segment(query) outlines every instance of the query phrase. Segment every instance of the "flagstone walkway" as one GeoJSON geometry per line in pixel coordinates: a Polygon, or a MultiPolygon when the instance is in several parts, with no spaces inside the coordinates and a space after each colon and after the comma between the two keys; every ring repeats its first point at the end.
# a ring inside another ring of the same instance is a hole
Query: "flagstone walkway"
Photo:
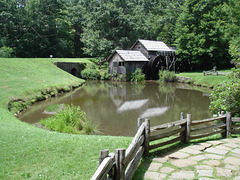
{"type": "Polygon", "coordinates": [[[217,179],[227,179],[240,180],[240,138],[234,138],[230,139],[224,139],[216,141],[209,141],[189,146],[179,150],[164,157],[154,158],[149,166],[147,171],[144,175],[143,179],[155,180],[158,179],[196,179],[202,180],[217,179]]]}

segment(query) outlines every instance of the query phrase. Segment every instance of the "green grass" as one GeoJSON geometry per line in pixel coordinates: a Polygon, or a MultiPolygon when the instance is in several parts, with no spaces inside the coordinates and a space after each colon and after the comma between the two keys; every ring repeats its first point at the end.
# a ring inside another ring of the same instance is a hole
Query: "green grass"
{"type": "Polygon", "coordinates": [[[53,61],[65,61],[90,62],[92,59],[14,59],[0,59],[0,179],[84,179],[90,179],[97,168],[98,162],[99,151],[103,149],[108,149],[112,152],[117,148],[123,148],[128,146],[133,138],[127,137],[99,136],[93,135],[89,136],[85,135],[76,135],[54,132],[38,128],[32,125],[19,121],[8,109],[8,103],[13,100],[20,100],[28,102],[34,102],[39,96],[48,96],[56,91],[68,90],[75,86],[81,85],[84,81],[73,76],[65,72],[53,65],[53,61]]]}
{"type": "MultiPolygon", "coordinates": [[[[186,72],[188,73],[184,73],[176,74],[176,76],[183,77],[188,77],[193,79],[186,82],[189,83],[191,83],[195,85],[210,87],[213,87],[217,85],[227,79],[227,77],[222,75],[208,75],[204,76],[203,73],[204,72],[186,72]]],[[[218,72],[222,72],[227,73],[232,71],[229,69],[227,70],[221,70],[218,72]]]]}

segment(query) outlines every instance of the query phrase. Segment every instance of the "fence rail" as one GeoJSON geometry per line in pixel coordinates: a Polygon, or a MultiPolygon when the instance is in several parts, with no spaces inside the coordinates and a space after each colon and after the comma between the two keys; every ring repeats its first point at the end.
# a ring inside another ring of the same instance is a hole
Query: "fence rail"
{"type": "Polygon", "coordinates": [[[224,137],[229,137],[233,134],[240,134],[240,118],[232,118],[230,113],[227,112],[226,114],[219,117],[192,121],[192,117],[191,114],[187,114],[187,116],[184,120],[184,115],[185,114],[181,113],[180,120],[173,122],[160,125],[152,127],[150,127],[150,120],[146,119],[138,119],[138,130],[127,150],[123,149],[116,149],[114,153],[109,154],[109,150],[104,150],[100,151],[99,162],[99,166],[97,170],[93,176],[92,176],[91,180],[103,180],[107,179],[118,180],[130,180],[133,176],[142,157],[143,156],[149,156],[149,151],[157,148],[172,144],[178,142],[189,143],[191,140],[205,137],[220,133],[224,137]]]}

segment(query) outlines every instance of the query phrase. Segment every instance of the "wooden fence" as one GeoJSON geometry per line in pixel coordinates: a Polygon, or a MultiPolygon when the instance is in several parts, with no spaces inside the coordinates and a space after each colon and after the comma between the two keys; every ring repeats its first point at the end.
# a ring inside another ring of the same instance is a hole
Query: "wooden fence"
{"type": "Polygon", "coordinates": [[[183,113],[181,113],[180,119],[181,120],[152,127],[150,127],[150,120],[146,119],[138,119],[138,130],[127,150],[123,149],[116,149],[115,153],[111,153],[107,150],[102,150],[100,153],[99,162],[99,166],[97,170],[93,176],[92,176],[91,180],[103,180],[107,179],[120,180],[131,180],[143,155],[148,157],[150,149],[151,150],[178,142],[189,143],[191,139],[196,139],[205,137],[220,133],[224,137],[229,137],[233,134],[240,134],[240,118],[231,118],[231,113],[227,112],[224,116],[223,113],[220,117],[212,118],[202,120],[192,121],[192,117],[189,113],[185,119],[183,113]]]}

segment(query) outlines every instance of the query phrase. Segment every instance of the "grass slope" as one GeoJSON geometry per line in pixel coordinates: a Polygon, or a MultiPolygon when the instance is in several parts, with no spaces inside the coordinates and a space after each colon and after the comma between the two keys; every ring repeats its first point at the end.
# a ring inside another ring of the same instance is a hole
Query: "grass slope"
{"type": "Polygon", "coordinates": [[[53,65],[53,61],[68,61],[89,62],[88,59],[6,59],[0,59],[0,179],[24,179],[28,178],[33,179],[89,179],[97,168],[98,162],[99,151],[103,149],[109,149],[113,152],[117,148],[127,147],[132,138],[124,137],[100,136],[75,135],[52,132],[42,129],[36,128],[35,126],[19,121],[7,108],[8,102],[14,99],[32,100],[38,96],[40,92],[45,91],[50,88],[68,88],[72,86],[81,85],[84,81],[74,77],[53,65]]]}

